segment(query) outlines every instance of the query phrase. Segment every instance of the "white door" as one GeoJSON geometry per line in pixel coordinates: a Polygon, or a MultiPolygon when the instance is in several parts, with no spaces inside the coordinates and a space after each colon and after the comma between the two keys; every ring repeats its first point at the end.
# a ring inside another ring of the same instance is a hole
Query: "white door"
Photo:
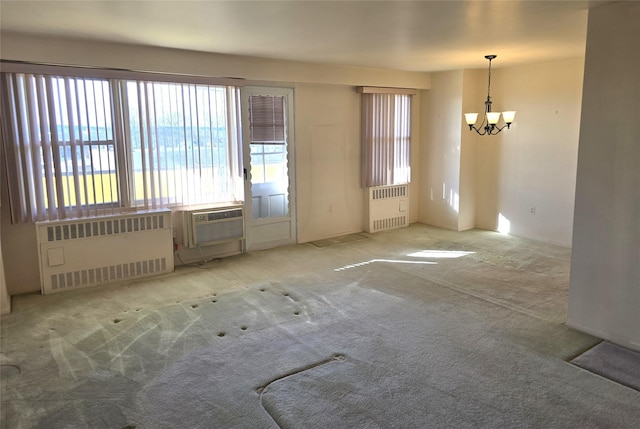
{"type": "Polygon", "coordinates": [[[294,160],[293,103],[293,90],[285,88],[243,87],[241,99],[245,178],[245,207],[246,245],[247,251],[265,249],[296,242],[296,216],[294,160]]]}

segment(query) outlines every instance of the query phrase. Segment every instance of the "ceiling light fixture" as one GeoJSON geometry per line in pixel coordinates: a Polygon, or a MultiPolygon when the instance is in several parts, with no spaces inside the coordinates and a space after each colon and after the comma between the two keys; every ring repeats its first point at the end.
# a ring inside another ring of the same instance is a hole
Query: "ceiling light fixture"
{"type": "Polygon", "coordinates": [[[487,98],[485,102],[485,110],[482,122],[478,127],[474,127],[477,121],[478,113],[464,113],[465,119],[470,130],[475,130],[480,135],[495,135],[502,131],[505,127],[509,129],[515,117],[515,111],[493,112],[491,108],[492,103],[490,94],[491,76],[491,61],[497,57],[497,55],[486,55],[485,58],[489,61],[488,76],[488,89],[487,98]],[[505,123],[501,128],[497,125],[502,114],[502,116],[505,123]]]}

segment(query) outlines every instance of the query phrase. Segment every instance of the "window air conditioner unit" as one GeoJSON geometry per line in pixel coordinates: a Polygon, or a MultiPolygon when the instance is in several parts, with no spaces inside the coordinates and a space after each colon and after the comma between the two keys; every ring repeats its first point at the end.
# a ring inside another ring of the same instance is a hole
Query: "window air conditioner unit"
{"type": "Polygon", "coordinates": [[[230,207],[224,207],[203,209],[183,211],[183,246],[190,248],[194,248],[227,242],[241,240],[245,238],[244,220],[244,210],[242,206],[232,206],[230,207]]]}

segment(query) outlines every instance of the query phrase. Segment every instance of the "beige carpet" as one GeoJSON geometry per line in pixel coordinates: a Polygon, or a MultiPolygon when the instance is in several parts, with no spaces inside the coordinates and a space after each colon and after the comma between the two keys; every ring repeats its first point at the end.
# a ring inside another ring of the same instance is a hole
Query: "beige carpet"
{"type": "Polygon", "coordinates": [[[354,233],[327,239],[312,241],[309,243],[317,247],[326,247],[338,245],[366,239],[369,237],[363,233],[354,233]]]}
{"type": "Polygon", "coordinates": [[[367,239],[326,247],[302,244],[223,259],[221,263],[181,268],[172,274],[131,283],[43,296],[37,294],[14,297],[12,315],[2,320],[0,364],[13,369],[2,372],[1,415],[2,428],[238,428],[537,428],[600,427],[635,428],[640,420],[640,393],[570,364],[567,360],[600,341],[565,326],[570,251],[559,247],[484,231],[456,233],[418,225],[396,231],[371,235],[367,239]]]}

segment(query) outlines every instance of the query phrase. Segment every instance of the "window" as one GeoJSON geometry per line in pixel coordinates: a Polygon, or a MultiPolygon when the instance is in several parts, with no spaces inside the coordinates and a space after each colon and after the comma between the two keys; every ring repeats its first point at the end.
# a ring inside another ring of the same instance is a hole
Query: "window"
{"type": "Polygon", "coordinates": [[[383,91],[395,91],[392,89],[363,87],[358,89],[362,94],[362,186],[369,187],[410,183],[410,153],[411,131],[411,95],[416,91],[408,90],[399,90],[403,93],[387,93],[383,91]]]}
{"type": "Polygon", "coordinates": [[[249,121],[252,183],[263,183],[284,182],[287,177],[287,154],[285,128],[285,96],[278,96],[250,95],[249,100],[249,121]]]}
{"type": "Polygon", "coordinates": [[[133,79],[69,76],[50,74],[2,72],[4,160],[7,170],[12,221],[17,222],[82,217],[133,209],[146,209],[232,201],[242,198],[238,112],[239,89],[234,86],[133,79]]]}
{"type": "Polygon", "coordinates": [[[131,200],[136,206],[153,207],[178,206],[232,201],[236,198],[236,177],[240,151],[235,122],[237,95],[237,89],[219,86],[137,81],[127,81],[125,89],[128,115],[124,118],[128,124],[128,136],[130,140],[131,200]]]}

